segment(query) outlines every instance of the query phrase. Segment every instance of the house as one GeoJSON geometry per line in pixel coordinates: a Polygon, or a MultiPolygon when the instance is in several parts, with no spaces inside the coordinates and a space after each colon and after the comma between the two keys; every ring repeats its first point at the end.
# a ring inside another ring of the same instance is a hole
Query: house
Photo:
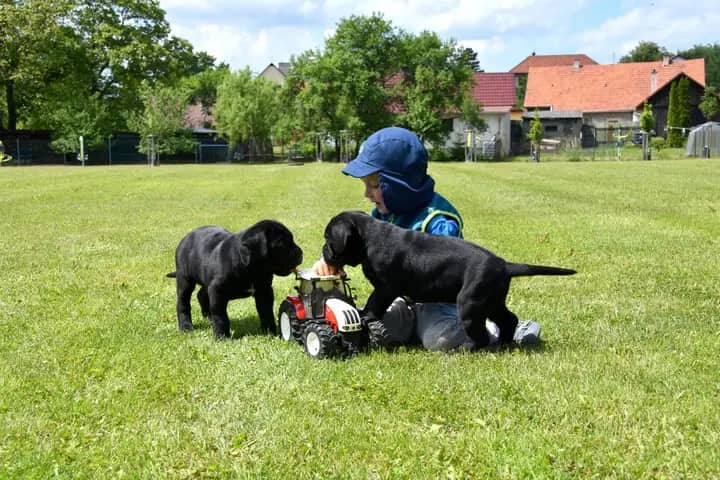
{"type": "Polygon", "coordinates": [[[528,75],[531,67],[553,67],[572,66],[577,64],[588,65],[594,65],[598,63],[585,54],[576,53],[572,54],[546,55],[538,55],[534,52],[509,71],[514,75],[518,98],[517,105],[524,105],[524,100],[528,75]]]}
{"type": "Polygon", "coordinates": [[[257,76],[265,78],[277,84],[282,86],[288,74],[290,67],[290,63],[286,62],[279,62],[276,67],[274,63],[270,63],[261,73],[257,76]]]}
{"type": "MultiPolygon", "coordinates": [[[[460,118],[453,119],[453,130],[449,140],[453,144],[467,144],[468,140],[474,136],[475,146],[480,149],[488,147],[488,143],[492,143],[496,151],[490,156],[506,156],[510,154],[511,136],[511,116],[516,102],[515,79],[512,73],[497,73],[475,72],[471,92],[473,99],[481,105],[482,109],[481,118],[486,122],[488,129],[484,132],[477,132],[473,135],[469,126],[460,118]]],[[[487,156],[481,151],[480,156],[487,156]]]]}
{"type": "MultiPolygon", "coordinates": [[[[614,132],[638,128],[640,115],[646,101],[652,105],[657,135],[665,135],[670,86],[674,81],[685,75],[690,81],[692,124],[702,123],[702,116],[698,108],[705,84],[705,74],[704,59],[684,60],[672,60],[667,56],[662,61],[612,64],[605,65],[576,63],[571,66],[547,67],[530,67],[525,98],[525,107],[528,113],[525,117],[527,127],[529,114],[535,110],[555,112],[555,117],[562,116],[562,112],[582,112],[581,122],[584,136],[591,131],[598,142],[613,142],[614,132]]],[[[541,119],[549,139],[561,129],[552,118],[541,119]]],[[[582,143],[587,146],[587,139],[583,138],[582,143]]],[[[576,141],[580,138],[567,139],[576,141]]]]}

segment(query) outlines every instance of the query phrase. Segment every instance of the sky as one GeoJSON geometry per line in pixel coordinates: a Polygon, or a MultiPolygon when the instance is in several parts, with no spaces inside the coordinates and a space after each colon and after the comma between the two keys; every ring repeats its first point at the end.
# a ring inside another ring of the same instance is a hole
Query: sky
{"type": "Polygon", "coordinates": [[[696,0],[687,4],[673,0],[635,1],[625,0],[499,0],[368,0],[362,1],[328,0],[266,0],[262,2],[235,0],[158,0],[174,35],[190,41],[196,51],[205,51],[237,71],[248,67],[257,74],[270,64],[290,61],[290,57],[311,49],[322,49],[340,21],[349,17],[379,13],[396,28],[412,33],[419,33],[425,30],[434,32],[443,40],[454,40],[458,45],[475,49],[481,68],[487,72],[507,72],[533,52],[539,55],[584,53],[600,64],[615,63],[642,41],[652,41],[672,52],[688,49],[695,45],[720,44],[720,9],[718,0],[696,0]]]}

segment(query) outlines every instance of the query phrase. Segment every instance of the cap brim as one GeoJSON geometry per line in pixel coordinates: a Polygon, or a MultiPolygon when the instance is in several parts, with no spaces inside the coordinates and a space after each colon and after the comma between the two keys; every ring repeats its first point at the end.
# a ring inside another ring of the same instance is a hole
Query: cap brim
{"type": "Polygon", "coordinates": [[[367,162],[362,155],[361,155],[356,158],[348,163],[343,169],[342,172],[347,175],[358,178],[362,178],[377,172],[381,169],[368,163],[367,162]]]}

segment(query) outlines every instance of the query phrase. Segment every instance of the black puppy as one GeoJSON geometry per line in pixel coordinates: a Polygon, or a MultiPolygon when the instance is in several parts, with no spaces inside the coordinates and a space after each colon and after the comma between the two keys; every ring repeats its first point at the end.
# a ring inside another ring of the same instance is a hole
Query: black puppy
{"type": "Polygon", "coordinates": [[[176,278],[178,326],[181,331],[192,330],[190,299],[196,284],[202,285],[197,296],[204,317],[210,316],[215,337],[226,337],[230,335],[227,305],[229,300],[253,296],[263,332],[276,333],[273,305],[272,275],[287,276],[302,262],[302,249],[294,242],[292,233],[281,223],[271,220],[263,220],[245,230],[234,234],[219,226],[203,226],[192,231],[181,240],[176,250],[176,271],[166,275],[176,278]]]}
{"type": "Polygon", "coordinates": [[[332,219],[326,227],[323,254],[325,262],[335,267],[362,265],[363,272],[374,288],[367,302],[364,314],[379,319],[396,297],[405,296],[416,302],[441,302],[456,303],[459,317],[467,331],[478,347],[486,346],[489,340],[485,325],[486,317],[496,323],[500,330],[500,339],[504,344],[511,341],[518,322],[517,318],[505,305],[511,279],[517,276],[546,275],[570,275],[577,272],[569,269],[514,263],[508,262],[482,247],[458,238],[432,235],[421,232],[407,230],[374,218],[362,212],[343,212],[332,219]]]}

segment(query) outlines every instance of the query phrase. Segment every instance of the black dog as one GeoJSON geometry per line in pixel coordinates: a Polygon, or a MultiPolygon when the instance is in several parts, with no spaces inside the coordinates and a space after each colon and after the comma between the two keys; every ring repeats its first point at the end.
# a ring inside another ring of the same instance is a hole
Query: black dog
{"type": "Polygon", "coordinates": [[[176,250],[176,271],[166,275],[176,278],[177,292],[177,311],[179,330],[184,331],[192,330],[190,299],[196,284],[202,285],[197,296],[204,317],[210,316],[215,337],[226,337],[230,335],[227,305],[229,300],[254,296],[263,332],[276,333],[276,328],[273,307],[273,296],[272,283],[273,275],[288,276],[302,261],[302,249],[294,243],[292,233],[281,223],[271,220],[263,220],[247,229],[234,234],[219,226],[203,226],[192,231],[181,240],[176,250]]]}
{"type": "Polygon", "coordinates": [[[459,317],[467,331],[478,347],[486,346],[489,341],[484,319],[488,318],[499,326],[501,343],[510,343],[519,320],[505,305],[511,279],[517,276],[548,275],[570,275],[577,272],[568,269],[507,262],[484,248],[458,238],[439,236],[404,229],[359,212],[343,212],[332,219],[326,227],[323,254],[325,262],[336,267],[362,265],[363,272],[374,288],[363,313],[371,317],[380,318],[395,298],[405,296],[416,302],[456,302],[459,317]]]}

